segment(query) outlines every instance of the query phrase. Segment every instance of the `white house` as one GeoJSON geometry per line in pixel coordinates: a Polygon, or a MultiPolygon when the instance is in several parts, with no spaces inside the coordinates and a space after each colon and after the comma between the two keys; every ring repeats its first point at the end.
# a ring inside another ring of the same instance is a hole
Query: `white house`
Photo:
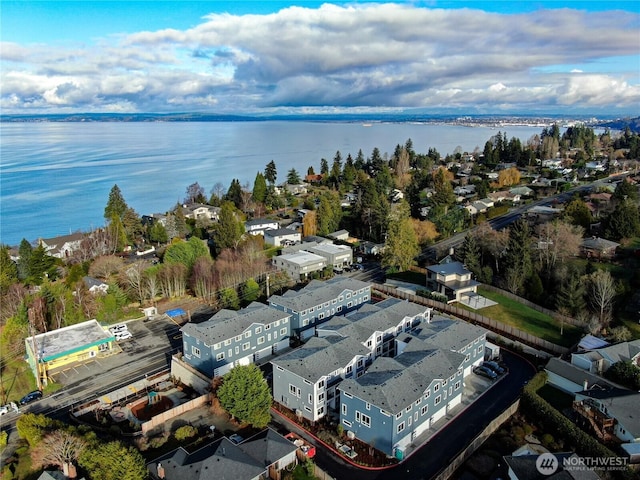
{"type": "Polygon", "coordinates": [[[301,242],[301,233],[287,228],[279,228],[277,229],[273,229],[265,230],[264,233],[265,244],[273,246],[278,246],[289,245],[301,242]]]}
{"type": "Polygon", "coordinates": [[[254,235],[263,235],[266,230],[273,229],[278,229],[279,225],[278,221],[270,219],[262,218],[255,219],[249,220],[245,222],[245,232],[254,235]]]}

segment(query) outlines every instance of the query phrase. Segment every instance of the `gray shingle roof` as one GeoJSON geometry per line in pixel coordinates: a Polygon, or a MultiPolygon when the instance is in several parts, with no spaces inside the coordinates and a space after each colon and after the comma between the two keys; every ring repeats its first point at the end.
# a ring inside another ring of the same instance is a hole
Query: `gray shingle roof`
{"type": "Polygon", "coordinates": [[[355,339],[335,336],[328,337],[313,337],[303,346],[271,361],[275,365],[279,366],[297,375],[314,383],[324,376],[328,375],[336,370],[344,368],[349,363],[358,355],[366,356],[370,351],[355,339]]]}
{"type": "Polygon", "coordinates": [[[274,308],[257,302],[253,302],[248,306],[240,311],[236,311],[224,309],[219,311],[208,320],[199,324],[195,324],[190,322],[183,326],[181,330],[184,334],[200,339],[210,346],[223,340],[228,339],[241,334],[254,324],[268,324],[289,317],[290,315],[274,308]]]}
{"type": "Polygon", "coordinates": [[[261,464],[267,467],[296,451],[297,447],[291,442],[273,430],[269,428],[242,442],[241,446],[242,450],[258,461],[261,464]]]}
{"type": "Polygon", "coordinates": [[[632,434],[634,438],[640,437],[640,417],[637,412],[640,405],[640,393],[625,389],[615,388],[609,389],[596,389],[578,392],[578,394],[597,399],[602,401],[606,401],[606,407],[611,416],[615,417],[623,427],[624,427],[632,434]]]}
{"type": "Polygon", "coordinates": [[[157,465],[161,464],[164,469],[166,480],[202,480],[214,478],[218,480],[249,480],[257,477],[267,468],[237,446],[224,437],[190,454],[181,447],[149,464],[148,469],[152,474],[152,478],[157,478],[157,465]]]}
{"type": "Polygon", "coordinates": [[[453,352],[446,352],[433,345],[421,341],[415,337],[409,344],[403,353],[394,358],[384,357],[378,357],[364,375],[356,379],[347,379],[340,383],[339,389],[394,414],[398,413],[422,396],[434,380],[443,380],[456,373],[465,359],[464,355],[453,352]]]}
{"type": "Polygon", "coordinates": [[[313,281],[299,291],[288,290],[284,295],[272,295],[269,299],[270,304],[276,304],[294,311],[295,312],[300,312],[314,306],[316,306],[336,298],[344,292],[348,291],[353,292],[363,288],[369,288],[370,284],[356,279],[343,277],[335,277],[331,279],[323,282],[319,281],[313,281]]]}
{"type": "Polygon", "coordinates": [[[437,273],[446,275],[455,274],[462,275],[470,273],[464,266],[461,262],[452,262],[451,263],[441,264],[432,265],[427,267],[427,270],[437,273]]]}
{"type": "Polygon", "coordinates": [[[551,358],[548,362],[545,368],[546,371],[553,373],[578,385],[583,385],[585,380],[590,388],[595,385],[607,388],[612,388],[614,385],[603,378],[573,365],[558,358],[551,358]]]}
{"type": "Polygon", "coordinates": [[[414,333],[417,337],[434,344],[444,349],[457,351],[464,347],[479,337],[486,334],[487,330],[481,327],[461,321],[453,320],[442,316],[434,315],[430,323],[421,323],[414,333]]]}

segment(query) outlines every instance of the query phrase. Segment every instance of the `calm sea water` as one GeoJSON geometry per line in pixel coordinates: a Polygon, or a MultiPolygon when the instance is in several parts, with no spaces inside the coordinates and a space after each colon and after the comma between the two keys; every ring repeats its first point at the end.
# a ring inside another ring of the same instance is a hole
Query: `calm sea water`
{"type": "MultiPolygon", "coordinates": [[[[339,150],[344,160],[350,152],[354,158],[360,148],[367,157],[376,146],[382,153],[392,153],[396,146],[411,138],[416,152],[424,153],[435,147],[443,156],[460,146],[463,151],[472,151],[476,146],[482,149],[486,141],[498,132],[490,128],[424,124],[389,124],[323,123],[292,121],[271,121],[267,122],[111,123],[0,123],[0,242],[15,246],[24,238],[30,241],[93,228],[104,225],[103,213],[111,186],[118,184],[128,204],[141,215],[167,211],[184,198],[187,186],[197,181],[209,193],[215,183],[220,182],[227,188],[234,177],[252,186],[256,175],[272,160],[276,163],[279,183],[285,181],[288,170],[294,168],[303,176],[311,165],[319,172],[320,160],[325,157],[330,164],[339,150]]],[[[516,137],[524,141],[543,130],[539,127],[514,126],[502,129],[509,138],[516,137]]]]}

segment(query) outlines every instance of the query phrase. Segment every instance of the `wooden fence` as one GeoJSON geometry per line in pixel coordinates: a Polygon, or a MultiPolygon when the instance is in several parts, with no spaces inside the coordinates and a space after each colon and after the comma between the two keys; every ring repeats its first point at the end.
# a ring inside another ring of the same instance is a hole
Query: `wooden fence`
{"type": "Polygon", "coordinates": [[[205,394],[157,415],[150,420],[142,424],[141,427],[142,434],[146,435],[156,427],[161,426],[170,419],[185,413],[197,407],[204,405],[209,399],[209,395],[205,394]]]}
{"type": "Polygon", "coordinates": [[[446,313],[484,327],[492,331],[511,339],[517,340],[523,343],[556,355],[561,355],[569,351],[567,348],[560,346],[514,327],[505,324],[479,314],[448,304],[398,290],[396,288],[383,285],[376,284],[373,289],[385,295],[396,297],[433,308],[438,311],[446,313]]]}

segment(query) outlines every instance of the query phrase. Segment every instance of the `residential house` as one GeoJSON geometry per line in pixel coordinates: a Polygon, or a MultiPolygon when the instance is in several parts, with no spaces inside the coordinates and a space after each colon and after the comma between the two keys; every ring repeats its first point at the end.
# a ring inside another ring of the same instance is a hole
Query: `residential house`
{"type": "Polygon", "coordinates": [[[273,354],[289,346],[289,338],[291,334],[290,314],[264,304],[254,302],[240,311],[222,309],[205,322],[196,324],[191,322],[182,327],[183,343],[183,360],[194,368],[210,378],[221,376],[231,370],[234,366],[251,364],[262,358],[273,354]]]}
{"type": "Polygon", "coordinates": [[[103,357],[113,354],[116,350],[115,339],[113,335],[105,330],[96,320],[92,319],[84,322],[42,333],[25,339],[26,359],[35,377],[40,379],[43,385],[47,385],[48,381],[52,379],[54,375],[66,369],[103,357]]]}
{"type": "Polygon", "coordinates": [[[582,255],[588,258],[594,258],[599,259],[612,258],[616,255],[616,250],[621,244],[598,237],[593,236],[588,238],[583,239],[580,248],[582,255]]]}
{"type": "Polygon", "coordinates": [[[471,293],[476,293],[479,282],[472,279],[472,273],[464,267],[463,263],[457,262],[427,266],[426,285],[429,290],[446,296],[449,302],[457,302],[461,301],[462,297],[471,293]]]}
{"type": "Polygon", "coordinates": [[[343,229],[344,230],[339,230],[331,233],[327,236],[330,238],[337,240],[345,241],[349,240],[349,233],[348,231],[343,229]]]}
{"type": "Polygon", "coordinates": [[[640,442],[640,418],[638,414],[638,407],[640,403],[640,393],[621,388],[593,389],[577,392],[573,406],[575,411],[589,422],[591,427],[599,438],[609,441],[614,435],[620,441],[626,443],[633,443],[640,442]]]}
{"type": "Polygon", "coordinates": [[[213,222],[219,222],[220,207],[197,203],[193,203],[191,204],[184,204],[182,207],[185,218],[197,220],[202,219],[209,220],[213,222]]]}
{"type": "Polygon", "coordinates": [[[544,369],[547,374],[547,383],[567,393],[572,394],[592,388],[605,389],[614,387],[615,385],[600,376],[558,358],[551,358],[544,369]]]}
{"type": "Polygon", "coordinates": [[[147,465],[151,480],[201,480],[214,478],[221,480],[251,480],[280,479],[284,469],[297,463],[296,454],[297,447],[291,442],[273,430],[269,428],[236,445],[225,437],[216,440],[191,453],[181,447],[157,458],[147,465]]]}
{"type": "Polygon", "coordinates": [[[622,361],[631,361],[636,367],[640,368],[640,339],[636,340],[614,344],[595,349],[578,352],[571,354],[571,364],[586,371],[601,375],[605,372],[615,363],[622,361]]]}
{"type": "Polygon", "coordinates": [[[309,275],[323,271],[327,266],[327,261],[325,257],[304,251],[299,251],[294,253],[286,253],[273,257],[272,264],[279,270],[285,271],[293,281],[297,283],[308,279],[309,275]]]}
{"type": "Polygon", "coordinates": [[[509,201],[507,202],[518,203],[521,199],[521,195],[510,191],[504,190],[506,191],[500,191],[492,192],[487,194],[488,198],[495,202],[495,203],[509,201]]]}
{"type": "Polygon", "coordinates": [[[97,294],[101,294],[103,295],[107,293],[109,286],[108,284],[98,279],[88,276],[83,277],[83,281],[89,292],[95,295],[97,294]]]}
{"type": "Polygon", "coordinates": [[[273,396],[274,400],[309,421],[317,421],[325,416],[329,405],[335,406],[337,400],[336,385],[348,375],[357,375],[363,373],[370,350],[354,338],[337,336],[327,337],[312,337],[302,347],[282,355],[271,361],[273,365],[273,396]]]}
{"type": "Polygon", "coordinates": [[[398,202],[404,198],[404,194],[401,190],[397,189],[393,189],[390,195],[390,201],[394,203],[398,202]]]}
{"type": "Polygon", "coordinates": [[[371,301],[371,285],[353,278],[335,277],[326,281],[313,280],[301,290],[289,290],[282,295],[272,295],[268,300],[270,306],[288,313],[291,317],[291,329],[292,335],[305,340],[314,335],[316,326],[329,320],[335,315],[343,315],[371,301]]]}
{"type": "Polygon", "coordinates": [[[291,184],[287,183],[282,185],[281,189],[285,190],[290,193],[294,195],[299,195],[306,194],[308,190],[308,185],[304,183],[300,184],[291,184]]]}
{"type": "Polygon", "coordinates": [[[264,218],[255,219],[249,220],[245,222],[245,232],[254,235],[263,235],[265,230],[274,229],[279,229],[279,224],[277,220],[268,219],[264,218]]]}
{"type": "Polygon", "coordinates": [[[353,251],[351,247],[344,245],[326,244],[322,244],[304,249],[308,252],[324,257],[327,261],[327,265],[331,265],[335,269],[340,270],[347,266],[350,266],[353,262],[353,251]]]}
{"type": "Polygon", "coordinates": [[[360,242],[358,249],[362,254],[367,255],[377,256],[382,254],[384,250],[384,244],[376,243],[368,241],[360,242]]]}
{"type": "Polygon", "coordinates": [[[519,187],[514,187],[509,190],[509,192],[513,195],[518,195],[520,198],[532,196],[534,192],[534,190],[526,186],[517,186],[519,187]]]}
{"type": "Polygon", "coordinates": [[[292,245],[301,242],[301,233],[287,228],[278,228],[276,229],[270,229],[264,231],[264,239],[266,245],[275,246],[279,246],[292,245]]]}
{"type": "Polygon", "coordinates": [[[306,183],[317,184],[321,183],[323,179],[324,175],[320,174],[307,174],[305,177],[305,181],[306,183]]]}
{"type": "Polygon", "coordinates": [[[71,257],[73,253],[79,250],[82,242],[86,236],[85,233],[77,232],[72,234],[45,239],[41,238],[38,239],[38,244],[44,248],[47,254],[53,257],[63,259],[71,257]]]}

